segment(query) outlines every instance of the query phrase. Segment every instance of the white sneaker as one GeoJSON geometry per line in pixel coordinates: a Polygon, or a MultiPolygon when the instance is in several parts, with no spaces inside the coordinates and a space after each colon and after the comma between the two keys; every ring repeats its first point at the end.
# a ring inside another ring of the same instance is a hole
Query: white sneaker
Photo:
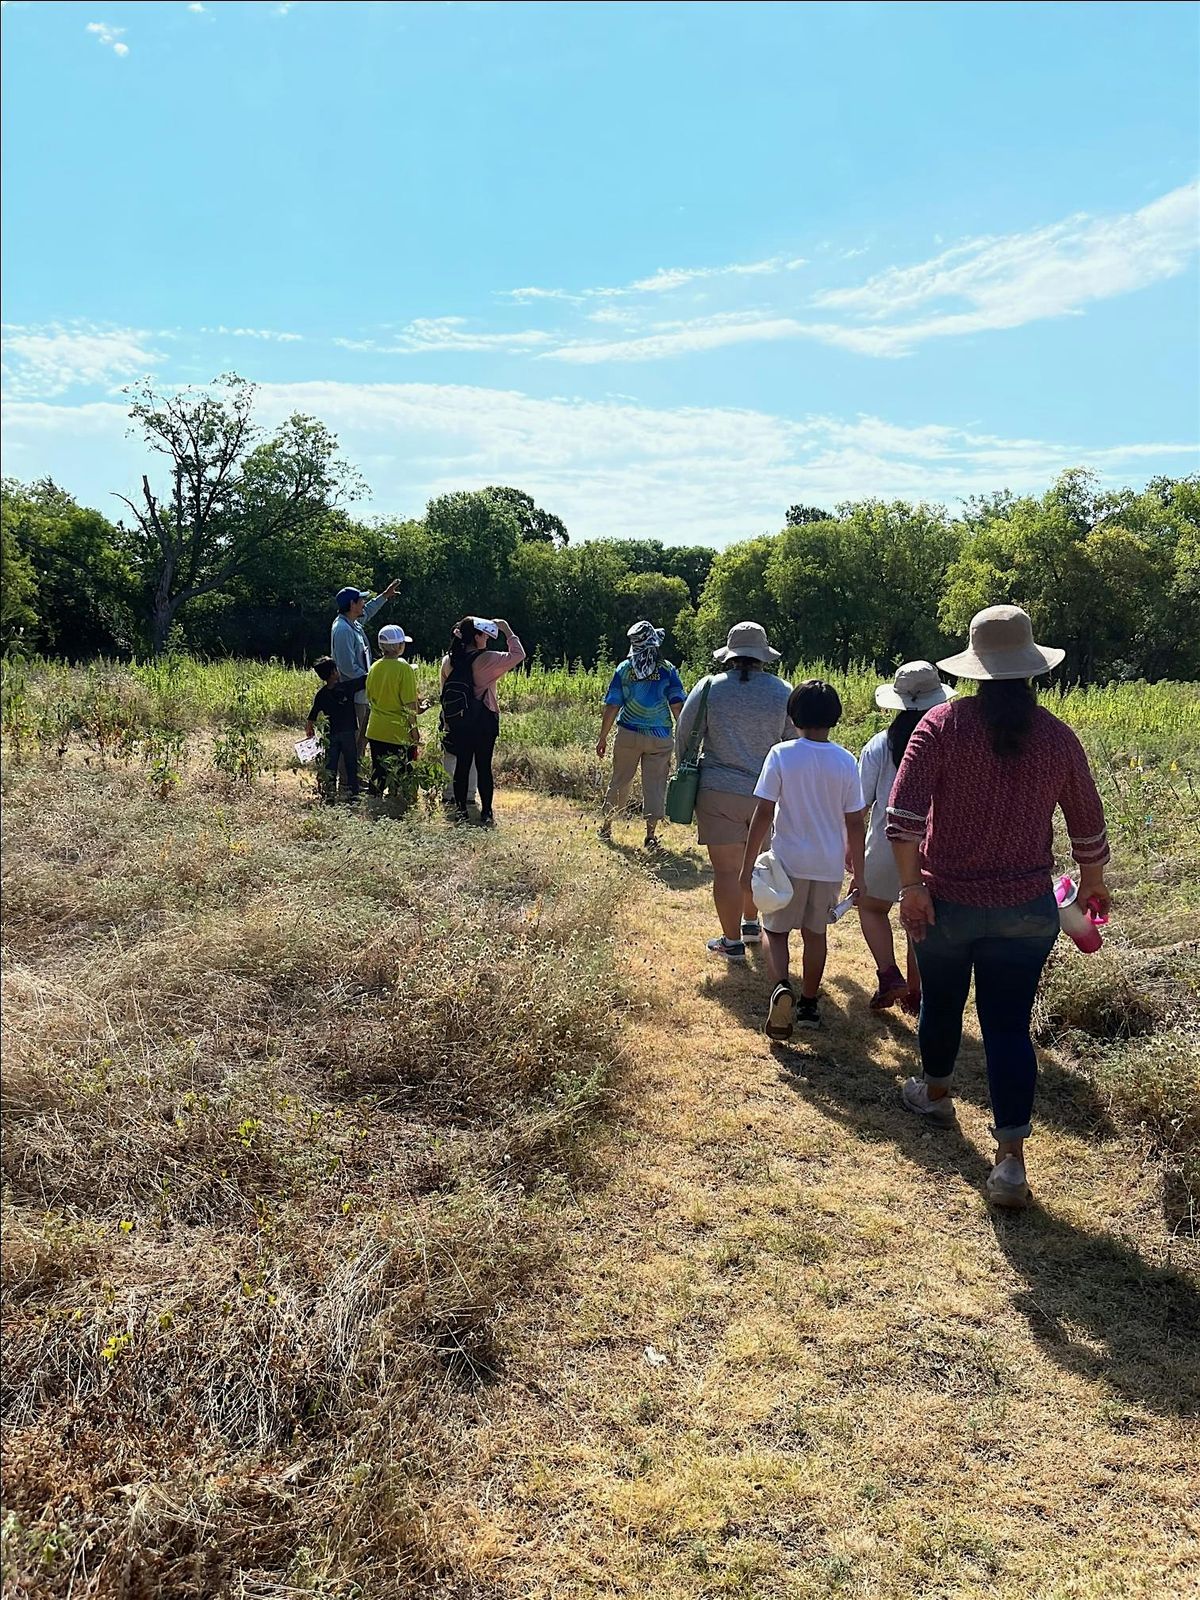
{"type": "Polygon", "coordinates": [[[925,1118],[938,1127],[947,1127],[956,1123],[956,1112],[952,1098],[948,1095],[935,1100],[930,1099],[928,1085],[921,1079],[913,1077],[908,1079],[902,1087],[901,1094],[902,1101],[907,1109],[925,1118]]]}
{"type": "Polygon", "coordinates": [[[990,1202],[997,1207],[1016,1209],[1024,1208],[1031,1203],[1032,1194],[1023,1165],[1016,1156],[1009,1155],[994,1166],[986,1182],[986,1194],[990,1202]]]}

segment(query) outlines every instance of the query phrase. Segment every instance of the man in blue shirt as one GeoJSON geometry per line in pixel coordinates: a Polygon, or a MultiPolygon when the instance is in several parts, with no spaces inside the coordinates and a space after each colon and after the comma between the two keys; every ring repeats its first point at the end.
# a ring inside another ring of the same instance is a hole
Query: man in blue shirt
{"type": "MultiPolygon", "coordinates": [[[[342,681],[366,676],[371,663],[371,652],[362,623],[372,617],[398,590],[398,580],[394,580],[387,588],[369,602],[358,588],[346,587],[339,591],[335,599],[338,614],[332,625],[330,651],[342,681]]],[[[364,690],[355,695],[358,752],[361,760],[365,750],[365,732],[369,709],[364,690]]]]}
{"type": "Polygon", "coordinates": [[[638,621],[628,631],[630,655],[615,671],[605,698],[600,738],[595,749],[603,760],[614,721],[617,726],[613,755],[613,772],[605,798],[600,837],[610,839],[613,814],[624,807],[635,775],[641,770],[646,831],[645,848],[653,852],[661,847],[655,832],[665,813],[665,795],[670,772],[674,727],[686,696],[677,668],[660,656],[665,634],[647,621],[638,621]]]}

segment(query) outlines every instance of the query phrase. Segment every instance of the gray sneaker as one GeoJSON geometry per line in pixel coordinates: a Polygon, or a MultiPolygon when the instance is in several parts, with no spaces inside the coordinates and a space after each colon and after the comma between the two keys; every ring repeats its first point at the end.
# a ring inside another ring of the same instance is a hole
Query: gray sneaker
{"type": "Polygon", "coordinates": [[[930,1099],[928,1087],[923,1079],[912,1077],[905,1082],[901,1090],[902,1101],[906,1108],[937,1126],[946,1128],[956,1123],[956,1112],[952,1098],[948,1095],[935,1100],[930,1099]]]}
{"type": "Polygon", "coordinates": [[[1023,1165],[1016,1156],[1008,1155],[994,1167],[986,1182],[987,1199],[995,1206],[1003,1208],[1020,1209],[1027,1207],[1032,1202],[1032,1194],[1023,1165]]]}

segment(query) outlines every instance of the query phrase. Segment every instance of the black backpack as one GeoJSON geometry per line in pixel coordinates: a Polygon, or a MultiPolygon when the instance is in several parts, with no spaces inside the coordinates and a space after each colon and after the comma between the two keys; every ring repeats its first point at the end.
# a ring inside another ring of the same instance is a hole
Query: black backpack
{"type": "Polygon", "coordinates": [[[442,685],[440,695],[440,722],[443,746],[453,754],[465,753],[471,746],[482,715],[482,701],[476,693],[473,669],[474,654],[452,661],[450,673],[442,685]]]}

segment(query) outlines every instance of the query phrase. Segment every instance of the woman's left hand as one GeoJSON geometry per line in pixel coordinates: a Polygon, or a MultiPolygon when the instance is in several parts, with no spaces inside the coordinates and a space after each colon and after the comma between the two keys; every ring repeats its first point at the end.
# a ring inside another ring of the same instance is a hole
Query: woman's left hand
{"type": "Polygon", "coordinates": [[[906,933],[914,943],[919,943],[936,921],[934,906],[929,890],[923,884],[908,888],[900,897],[900,922],[906,933]]]}

